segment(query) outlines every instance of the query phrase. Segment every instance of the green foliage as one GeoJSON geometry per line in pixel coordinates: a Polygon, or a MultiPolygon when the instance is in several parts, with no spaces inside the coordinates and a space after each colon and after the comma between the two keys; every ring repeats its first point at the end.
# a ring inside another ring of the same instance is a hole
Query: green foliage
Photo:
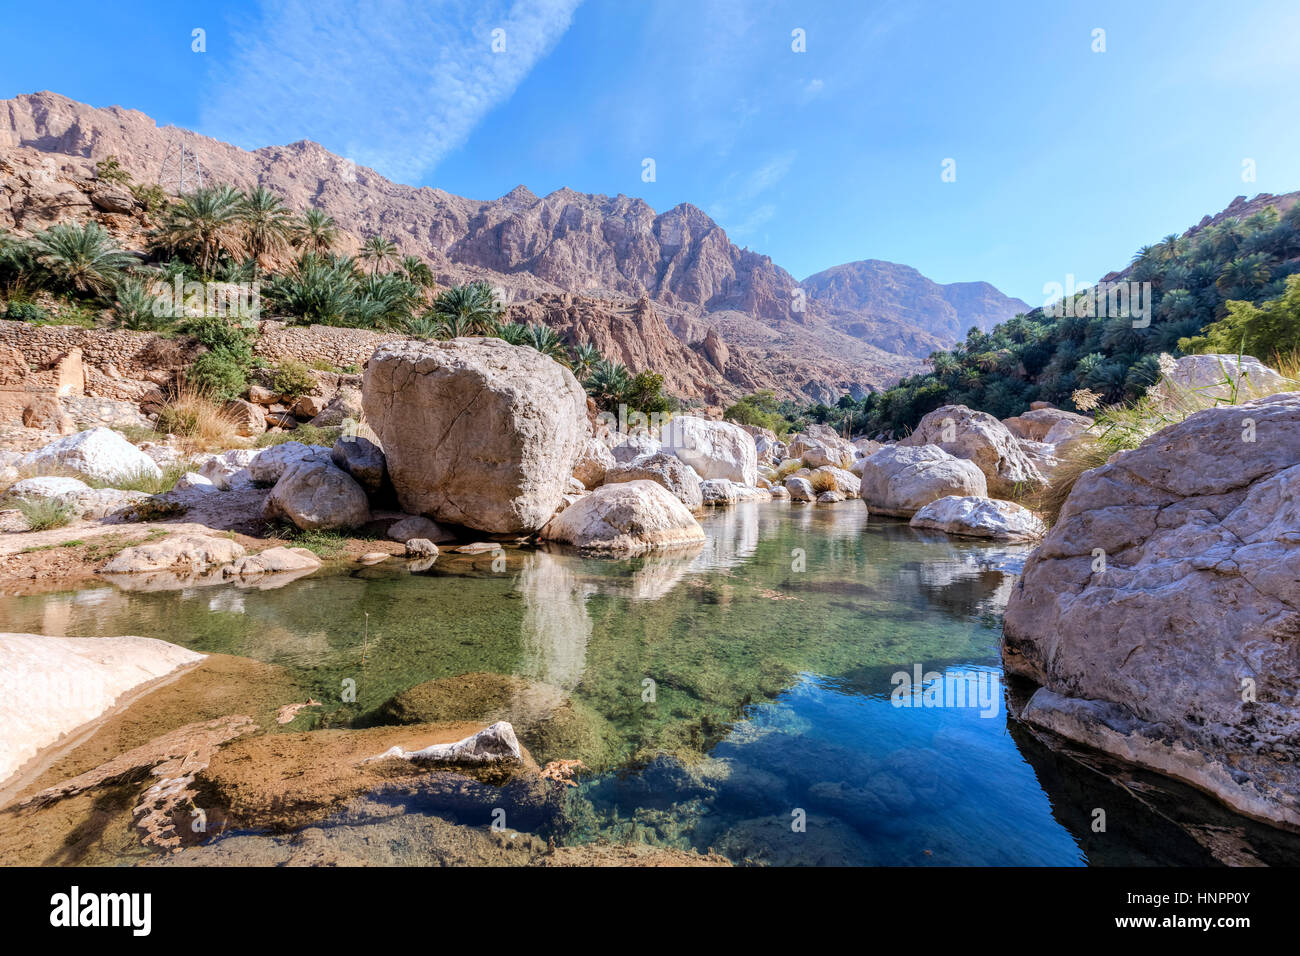
{"type": "Polygon", "coordinates": [[[111,155],[95,164],[95,172],[97,178],[106,182],[129,186],[133,180],[130,174],[122,167],[115,156],[111,155]]]}
{"type": "Polygon", "coordinates": [[[263,433],[254,440],[255,447],[267,447],[292,441],[310,445],[318,445],[331,448],[344,432],[341,426],[315,426],[305,423],[289,431],[263,433]]]}
{"type": "Polygon", "coordinates": [[[724,418],[742,424],[771,429],[779,436],[787,433],[792,423],[781,412],[774,391],[764,390],[743,397],[724,411],[724,418]]]}
{"type": "Polygon", "coordinates": [[[451,338],[467,335],[495,335],[498,330],[504,311],[491,286],[484,282],[477,281],[445,289],[435,297],[430,313],[442,323],[447,334],[442,338],[451,338]]]}
{"type": "Polygon", "coordinates": [[[114,322],[120,327],[136,331],[163,331],[172,327],[173,319],[168,315],[159,315],[155,310],[156,298],[142,281],[128,278],[118,286],[113,307],[114,322]]]}
{"type": "Polygon", "coordinates": [[[12,505],[23,515],[30,531],[42,531],[65,526],[70,523],[73,517],[72,506],[62,500],[53,498],[27,499],[17,498],[12,505]]]}
{"type": "MultiPolygon", "coordinates": [[[[1152,321],[1148,328],[1134,328],[1131,319],[1098,316],[1081,307],[1076,315],[1056,315],[1039,308],[998,325],[988,333],[972,329],[963,343],[930,356],[931,369],[834,412],[815,406],[801,412],[814,420],[846,419],[854,431],[899,436],[908,433],[924,414],[944,404],[963,404],[1003,418],[1022,413],[1034,400],[1045,400],[1069,409],[1074,391],[1088,388],[1106,405],[1132,403],[1157,379],[1155,356],[1181,351],[1217,351],[1235,354],[1246,340],[1245,351],[1262,359],[1296,350],[1296,303],[1288,277],[1300,271],[1300,203],[1281,217],[1271,208],[1244,220],[1219,222],[1189,237],[1168,236],[1157,245],[1141,248],[1121,281],[1151,282],[1152,321]]],[[[1076,296],[1076,305],[1083,306],[1087,299],[1076,296]]]]}
{"type": "Polygon", "coordinates": [[[295,229],[295,243],[305,253],[312,253],[322,255],[329,253],[337,241],[338,231],[335,221],[322,210],[312,206],[304,212],[295,229]]]}
{"type": "MultiPolygon", "coordinates": [[[[228,401],[238,398],[246,391],[248,384],[248,367],[223,350],[204,352],[196,359],[187,372],[187,382],[194,388],[216,401],[228,401]]],[[[170,428],[166,430],[187,434],[185,428],[170,428]]]]}
{"type": "Polygon", "coordinates": [[[306,364],[293,359],[286,359],[279,364],[274,373],[272,380],[272,388],[279,394],[290,399],[295,399],[312,391],[317,385],[316,379],[306,364]]]}
{"type": "Polygon", "coordinates": [[[35,263],[43,275],[45,288],[99,298],[107,297],[124,277],[126,269],[136,261],[119,248],[108,233],[98,223],[91,221],[83,224],[60,223],[34,237],[30,245],[35,263]]]}
{"type": "Polygon", "coordinates": [[[630,409],[649,414],[676,411],[678,404],[675,399],[663,394],[663,375],[647,370],[643,370],[633,376],[623,396],[623,401],[630,409]]]}
{"type": "Polygon", "coordinates": [[[1279,356],[1286,356],[1300,350],[1300,273],[1288,277],[1283,295],[1256,306],[1249,302],[1232,300],[1227,303],[1227,315],[1206,327],[1203,335],[1180,339],[1179,348],[1187,353],[1235,353],[1239,351],[1258,357],[1267,362],[1279,356]]]}
{"type": "Polygon", "coordinates": [[[205,277],[213,277],[216,268],[223,259],[242,260],[248,256],[250,247],[247,225],[247,210],[245,196],[232,186],[223,185],[200,189],[185,195],[166,208],[162,221],[149,237],[152,249],[178,255],[197,267],[205,277]]]}
{"type": "Polygon", "coordinates": [[[45,310],[35,303],[12,300],[7,305],[5,315],[6,319],[37,323],[47,319],[47,314],[45,310]]]}

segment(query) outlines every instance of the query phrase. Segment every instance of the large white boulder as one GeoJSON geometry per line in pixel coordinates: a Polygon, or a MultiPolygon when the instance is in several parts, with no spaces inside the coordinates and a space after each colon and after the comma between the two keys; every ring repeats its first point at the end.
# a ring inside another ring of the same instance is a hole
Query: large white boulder
{"type": "Polygon", "coordinates": [[[602,439],[590,435],[583,441],[572,475],[588,489],[596,488],[605,481],[607,471],[615,466],[617,462],[608,445],[602,439]]]}
{"type": "Polygon", "coordinates": [[[680,500],[661,485],[651,480],[636,480],[603,485],[572,503],[546,525],[542,532],[543,539],[564,543],[587,549],[628,553],[637,553],[651,550],[697,546],[705,540],[704,532],[692,514],[680,500]]]}
{"type": "Polygon", "coordinates": [[[389,474],[404,511],[493,533],[526,533],[540,529],[560,506],[588,431],[585,393],[567,368],[531,348],[511,345],[499,339],[457,339],[447,342],[397,342],[380,345],[365,368],[364,409],[387,454],[389,474]]]}
{"type": "Polygon", "coordinates": [[[91,479],[109,483],[137,477],[161,478],[161,470],[155,461],[116,432],[106,427],[97,427],[63,437],[27,455],[22,459],[21,466],[34,471],[67,469],[91,479]]]}
{"type": "Polygon", "coordinates": [[[915,513],[910,522],[911,527],[937,530],[956,535],[1006,540],[1028,540],[1040,537],[1046,529],[1042,521],[1031,511],[1013,502],[969,496],[948,496],[932,502],[915,513]]]}
{"type": "Polygon", "coordinates": [[[901,444],[885,447],[864,460],[859,495],[873,513],[910,517],[930,502],[951,495],[987,497],[987,486],[984,474],[973,462],[952,456],[936,445],[907,446],[901,444]]]}
{"type": "Polygon", "coordinates": [[[12,496],[26,500],[53,499],[64,499],[70,495],[93,490],[85,482],[74,478],[58,476],[46,476],[19,480],[8,489],[12,496]]]}
{"type": "Polygon", "coordinates": [[[1140,446],[1079,477],[1052,528],[1028,560],[1004,614],[1004,667],[1040,685],[1021,715],[1028,722],[1190,783],[1250,816],[1300,828],[1300,765],[1294,754],[1300,735],[1300,533],[1300,392],[1240,405],[1209,408],[1151,436],[1140,446]]]}
{"type": "Polygon", "coordinates": [[[900,446],[936,446],[956,457],[969,460],[978,466],[985,476],[988,494],[997,497],[1009,497],[1020,491],[1042,486],[1046,482],[1041,474],[1021,449],[1015,436],[994,416],[959,405],[947,405],[934,410],[923,417],[914,432],[899,442],[900,446]]]}
{"type": "Polygon", "coordinates": [[[754,438],[738,425],[728,422],[714,421],[691,416],[677,416],[662,427],[660,438],[664,451],[674,454],[693,468],[702,479],[725,479],[752,487],[756,485],[758,474],[757,450],[754,438]]]}
{"type": "Polygon", "coordinates": [[[302,460],[288,466],[272,489],[264,504],[263,516],[269,520],[285,518],[302,530],[341,530],[359,527],[370,520],[369,504],[364,489],[349,475],[328,461],[302,460]]]}
{"type": "Polygon", "coordinates": [[[1256,358],[1248,355],[1210,354],[1186,355],[1176,360],[1172,368],[1148,393],[1159,401],[1166,398],[1177,401],[1180,392],[1190,392],[1204,400],[1230,399],[1235,387],[1238,401],[1268,396],[1293,386],[1281,375],[1256,358]]]}

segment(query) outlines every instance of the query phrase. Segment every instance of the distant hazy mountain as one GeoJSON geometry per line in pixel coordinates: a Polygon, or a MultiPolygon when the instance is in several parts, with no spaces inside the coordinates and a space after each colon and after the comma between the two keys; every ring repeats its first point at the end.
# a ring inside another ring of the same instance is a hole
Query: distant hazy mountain
{"type": "Polygon", "coordinates": [[[923,339],[915,333],[926,333],[944,347],[962,339],[972,326],[987,331],[991,326],[1031,309],[1027,302],[1005,295],[987,282],[935,283],[910,266],[878,260],[865,260],[836,266],[808,277],[801,284],[811,299],[829,310],[834,326],[856,337],[868,339],[888,350],[910,354],[929,354],[917,351],[923,339]]]}

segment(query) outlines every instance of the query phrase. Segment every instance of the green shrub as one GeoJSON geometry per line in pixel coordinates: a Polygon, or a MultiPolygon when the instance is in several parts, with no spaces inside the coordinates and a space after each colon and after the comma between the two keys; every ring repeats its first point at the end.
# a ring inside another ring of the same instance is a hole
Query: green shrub
{"type": "Polygon", "coordinates": [[[17,499],[13,505],[21,512],[31,531],[42,531],[65,526],[73,519],[72,505],[57,499],[48,498],[44,499],[17,499]]]}
{"type": "Polygon", "coordinates": [[[35,303],[18,301],[10,301],[5,312],[6,319],[30,322],[41,322],[47,319],[47,312],[35,303]]]}
{"type": "Polygon", "coordinates": [[[288,399],[295,399],[313,391],[317,385],[315,377],[304,363],[293,359],[287,359],[279,364],[272,378],[272,388],[280,395],[288,399]]]}
{"type": "Polygon", "coordinates": [[[341,426],[315,426],[305,423],[290,431],[266,432],[258,436],[254,441],[255,447],[263,448],[291,441],[295,441],[304,444],[332,447],[342,434],[343,430],[341,426]]]}
{"type": "MultiPolygon", "coordinates": [[[[247,390],[248,367],[225,350],[213,350],[200,355],[191,366],[187,373],[187,382],[192,388],[209,396],[215,401],[228,401],[238,398],[247,390]]],[[[180,434],[189,434],[187,430],[169,429],[180,434]]]]}

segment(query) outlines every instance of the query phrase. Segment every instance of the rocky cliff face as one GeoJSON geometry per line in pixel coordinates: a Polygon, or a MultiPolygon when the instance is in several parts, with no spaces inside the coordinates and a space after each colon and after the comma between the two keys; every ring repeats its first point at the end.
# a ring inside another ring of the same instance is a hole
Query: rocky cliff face
{"type": "Polygon", "coordinates": [[[830,312],[835,327],[853,336],[866,339],[891,351],[923,356],[937,348],[944,348],[963,338],[971,326],[985,330],[1031,308],[1021,300],[1006,296],[986,282],[966,282],[940,285],[909,266],[877,260],[866,260],[833,267],[804,279],[802,285],[812,300],[830,312]]]}
{"type": "MultiPolygon", "coordinates": [[[[781,396],[832,401],[847,390],[858,394],[919,370],[918,358],[958,336],[951,330],[988,321],[983,311],[968,319],[955,295],[908,305],[915,289],[942,289],[915,273],[915,281],[890,288],[893,297],[874,305],[881,284],[819,282],[805,309],[799,308],[796,281],[768,257],[736,246],[710,217],[688,203],[658,214],[640,198],[585,194],[564,188],[540,199],[521,185],[496,200],[472,200],[434,188],[400,185],[307,141],[249,151],[176,127],[160,127],[146,114],[117,107],[95,108],[46,91],[0,102],[0,227],[31,231],[58,219],[101,212],[91,202],[94,162],[112,155],[140,182],[158,182],[176,191],[174,154],[183,145],[202,165],[204,181],[271,188],[295,207],[322,207],[346,230],[345,248],[368,234],[385,234],[405,253],[427,259],[441,284],[483,279],[502,288],[523,315],[584,336],[638,370],[650,362],[684,397],[722,402],[755,388],[774,388],[781,396]],[[644,317],[643,341],[636,343],[633,316],[644,317]]],[[[129,223],[122,221],[115,231],[130,244],[129,223]]],[[[999,294],[987,286],[993,309],[999,294]]]]}

